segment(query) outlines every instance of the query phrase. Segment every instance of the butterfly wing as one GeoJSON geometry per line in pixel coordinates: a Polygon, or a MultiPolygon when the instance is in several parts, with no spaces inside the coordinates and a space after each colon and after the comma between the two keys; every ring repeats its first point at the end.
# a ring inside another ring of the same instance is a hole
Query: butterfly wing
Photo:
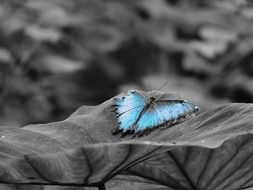
{"type": "Polygon", "coordinates": [[[116,100],[116,109],[118,116],[118,121],[119,123],[118,130],[123,130],[123,132],[125,132],[132,129],[132,128],[136,123],[140,114],[146,105],[146,102],[144,98],[138,93],[134,91],[129,91],[125,96],[117,97],[116,100]]]}
{"type": "Polygon", "coordinates": [[[167,124],[167,126],[168,126],[170,122],[170,126],[176,123],[178,123],[186,119],[198,110],[198,109],[195,104],[185,101],[171,101],[164,103],[159,102],[155,103],[148,109],[146,111],[142,116],[137,123],[135,131],[136,132],[140,134],[146,131],[151,131],[158,127],[159,126],[167,124]]]}

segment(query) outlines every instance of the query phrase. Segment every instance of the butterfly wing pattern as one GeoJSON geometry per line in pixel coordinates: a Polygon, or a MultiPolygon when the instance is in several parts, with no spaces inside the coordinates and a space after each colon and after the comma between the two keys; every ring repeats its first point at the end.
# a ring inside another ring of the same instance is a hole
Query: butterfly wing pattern
{"type": "Polygon", "coordinates": [[[171,99],[167,100],[163,99],[160,99],[161,96],[156,97],[151,95],[152,96],[147,97],[141,92],[135,91],[131,90],[133,91],[129,91],[124,95],[119,96],[114,99],[114,104],[117,115],[118,121],[118,126],[111,133],[116,134],[122,131],[122,136],[133,134],[133,136],[139,136],[146,135],[155,130],[162,128],[166,128],[181,122],[189,118],[197,111],[198,111],[198,107],[194,104],[185,100],[177,99],[171,99]]]}
{"type": "Polygon", "coordinates": [[[130,130],[134,126],[137,121],[140,114],[145,107],[146,103],[144,98],[139,94],[134,92],[135,91],[128,91],[125,96],[122,96],[115,99],[116,112],[118,117],[118,121],[119,127],[118,125],[118,130],[122,130],[123,134],[124,133],[130,130]]]}

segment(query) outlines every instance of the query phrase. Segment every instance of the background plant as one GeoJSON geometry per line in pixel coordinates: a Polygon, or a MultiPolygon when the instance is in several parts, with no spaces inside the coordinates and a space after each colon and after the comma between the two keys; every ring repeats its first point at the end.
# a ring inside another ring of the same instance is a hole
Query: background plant
{"type": "Polygon", "coordinates": [[[164,82],[168,80],[170,84],[163,90],[169,92],[174,91],[182,95],[186,99],[191,99],[200,105],[201,109],[205,110],[225,102],[252,102],[252,3],[246,0],[240,1],[227,0],[219,1],[160,1],[131,1],[127,2],[90,0],[80,1],[39,1],[27,0],[22,2],[16,1],[1,1],[0,17],[1,21],[0,27],[1,35],[0,41],[1,83],[1,124],[20,125],[53,121],[65,118],[77,108],[85,104],[98,104],[115,95],[122,90],[132,88],[149,89],[148,80],[154,90],[164,82]]]}

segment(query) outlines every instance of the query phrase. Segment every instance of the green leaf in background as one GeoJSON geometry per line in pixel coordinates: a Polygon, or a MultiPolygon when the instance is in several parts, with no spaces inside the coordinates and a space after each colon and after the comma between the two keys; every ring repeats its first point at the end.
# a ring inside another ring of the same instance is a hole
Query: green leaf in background
{"type": "MultiPolygon", "coordinates": [[[[106,183],[108,189],[117,189],[117,185],[125,189],[132,186],[146,187],[151,183],[153,189],[158,189],[162,186],[174,189],[241,189],[252,186],[252,160],[251,155],[253,151],[252,141],[253,123],[252,119],[253,109],[253,104],[229,104],[206,112],[186,122],[141,138],[120,139],[120,136],[111,135],[111,129],[115,127],[116,118],[111,109],[112,101],[109,100],[99,106],[83,106],[67,119],[59,122],[37,125],[30,125],[20,128],[2,127],[0,131],[0,182],[5,183],[75,186],[87,186],[102,187],[106,183]],[[124,183],[118,180],[129,181],[124,183]]],[[[160,94],[172,98],[179,98],[173,94],[160,94]]]]}

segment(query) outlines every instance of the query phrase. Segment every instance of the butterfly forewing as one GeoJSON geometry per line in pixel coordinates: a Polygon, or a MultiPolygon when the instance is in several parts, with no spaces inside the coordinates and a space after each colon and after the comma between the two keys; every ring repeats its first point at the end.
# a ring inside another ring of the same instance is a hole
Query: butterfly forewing
{"type": "Polygon", "coordinates": [[[144,108],[146,104],[145,100],[144,99],[140,94],[130,91],[124,96],[116,98],[116,103],[118,115],[119,129],[119,130],[123,130],[123,132],[124,132],[131,129],[138,119],[138,118],[140,114],[144,108]]]}

